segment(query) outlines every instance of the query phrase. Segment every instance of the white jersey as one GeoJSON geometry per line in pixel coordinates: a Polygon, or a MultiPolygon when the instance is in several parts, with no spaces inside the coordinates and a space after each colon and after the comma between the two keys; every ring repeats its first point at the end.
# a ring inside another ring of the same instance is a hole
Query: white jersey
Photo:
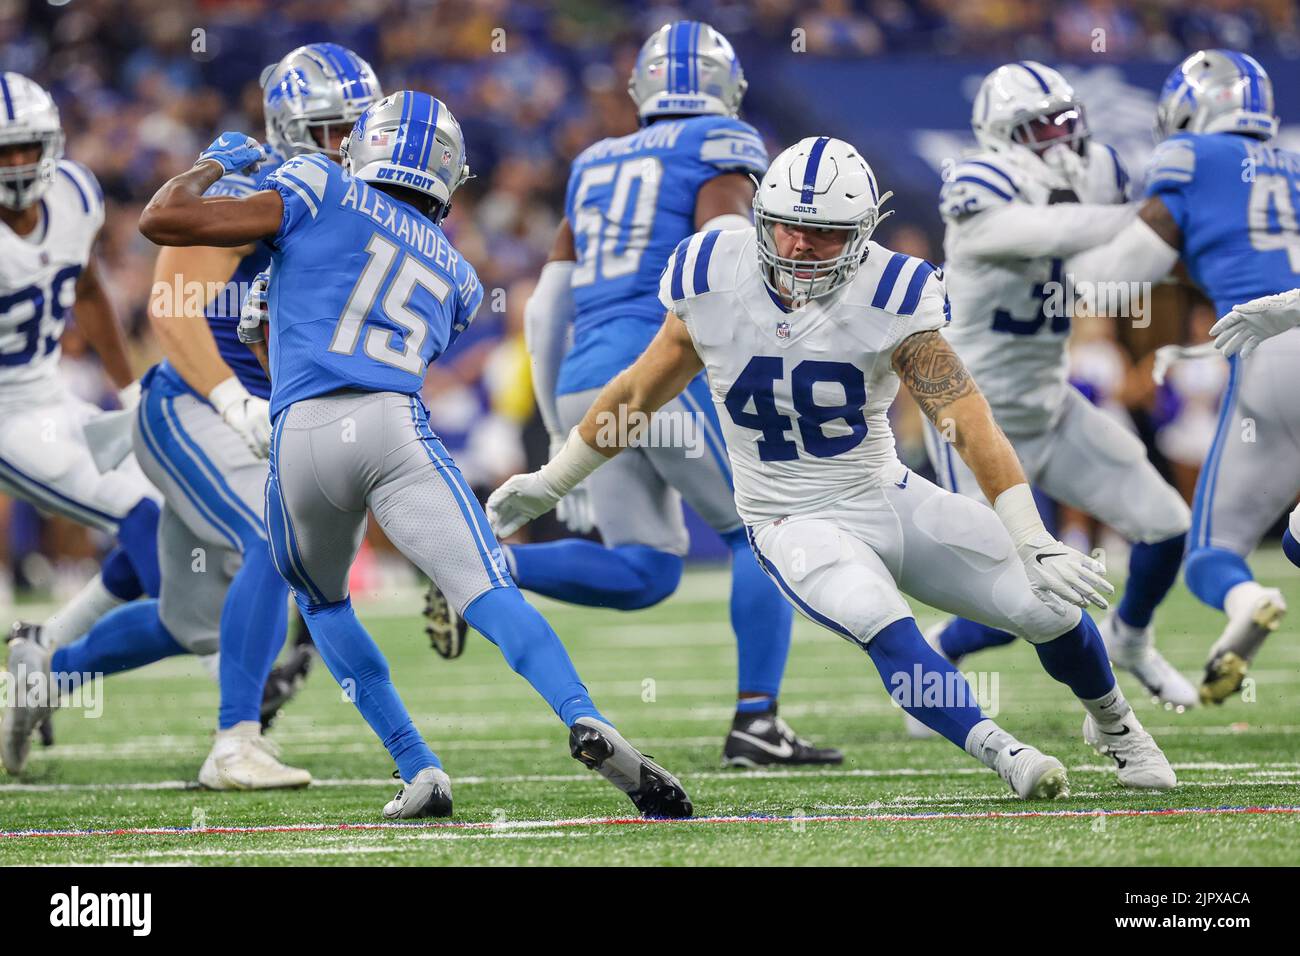
{"type": "Polygon", "coordinates": [[[731,461],[737,510],[749,526],[782,517],[822,510],[897,471],[898,461],[887,413],[900,385],[891,364],[893,351],[909,335],[946,326],[948,309],[941,275],[931,264],[869,242],[866,258],[852,283],[795,311],[786,311],[763,282],[753,230],[700,233],[680,243],[661,278],[660,301],[684,321],[704,364],[731,461]]]}
{"type": "Polygon", "coordinates": [[[1125,203],[1128,179],[1121,162],[1112,148],[1090,143],[1085,181],[1076,195],[1082,206],[1055,192],[1045,169],[1025,169],[1012,154],[978,152],[959,163],[941,192],[940,210],[946,224],[944,272],[952,306],[952,322],[945,334],[987,398],[999,424],[1009,434],[1032,434],[1049,428],[1064,406],[1068,367],[1065,349],[1074,304],[1066,299],[1072,287],[1065,281],[1063,262],[1067,256],[1109,238],[1131,212],[1122,207],[1100,210],[1096,207],[1125,203]]]}
{"type": "Polygon", "coordinates": [[[33,233],[21,237],[0,222],[0,405],[25,405],[46,401],[61,390],[58,374],[60,340],[75,299],[75,285],[89,259],[92,247],[104,219],[103,195],[92,173],[75,162],[59,161],[55,181],[39,202],[42,219],[33,233]]]}

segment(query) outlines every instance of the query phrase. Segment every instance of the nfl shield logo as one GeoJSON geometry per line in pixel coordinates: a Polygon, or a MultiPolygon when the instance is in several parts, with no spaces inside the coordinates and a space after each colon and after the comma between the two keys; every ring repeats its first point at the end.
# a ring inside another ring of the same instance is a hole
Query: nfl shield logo
{"type": "Polygon", "coordinates": [[[788,339],[790,335],[790,326],[788,322],[779,322],[776,327],[776,337],[779,339],[788,339]]]}

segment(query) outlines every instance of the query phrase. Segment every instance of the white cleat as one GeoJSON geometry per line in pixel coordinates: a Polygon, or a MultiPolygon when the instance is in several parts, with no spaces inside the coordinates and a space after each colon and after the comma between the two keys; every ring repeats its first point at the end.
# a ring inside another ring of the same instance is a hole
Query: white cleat
{"type": "Polygon", "coordinates": [[[1118,723],[1102,727],[1090,714],[1085,717],[1083,728],[1084,739],[1099,754],[1113,759],[1117,766],[1119,780],[1125,787],[1164,790],[1175,788],[1177,782],[1176,774],[1158,745],[1144,728],[1134,713],[1130,711],[1118,723]]]}
{"type": "Polygon", "coordinates": [[[52,692],[49,668],[52,654],[39,642],[39,626],[17,624],[14,628],[8,647],[7,669],[12,681],[9,699],[3,701],[3,715],[0,719],[0,761],[10,774],[17,775],[24,769],[30,752],[32,734],[57,705],[57,697],[52,692]]]}
{"type": "Polygon", "coordinates": [[[237,790],[241,791],[302,788],[311,784],[313,778],[307,770],[287,766],[278,759],[278,748],[274,742],[263,736],[259,721],[243,721],[226,730],[217,732],[212,749],[199,771],[199,783],[205,788],[218,791],[237,790]]]}
{"type": "Polygon", "coordinates": [[[1150,625],[1139,631],[1119,621],[1116,610],[1112,610],[1103,621],[1099,630],[1110,659],[1115,666],[1132,674],[1156,702],[1166,705],[1180,712],[1196,706],[1199,701],[1198,692],[1188,680],[1154,647],[1154,630],[1150,625]]]}
{"type": "MultiPolygon", "coordinates": [[[[907,711],[903,711],[906,732],[909,738],[918,740],[927,739],[936,739],[940,736],[937,733],[907,711]]],[[[944,619],[930,626],[924,633],[924,640],[942,657],[948,659],[944,653],[939,642],[939,637],[951,619],[944,619]]]]}
{"type": "Polygon", "coordinates": [[[996,759],[996,770],[1020,799],[1044,800],[1068,797],[1069,787],[1066,769],[1057,758],[1045,754],[1033,747],[1019,742],[1012,742],[999,752],[996,759]]]}
{"type": "Polygon", "coordinates": [[[1258,597],[1234,615],[1230,615],[1223,634],[1210,650],[1199,695],[1203,704],[1221,704],[1241,688],[1250,663],[1267,637],[1278,628],[1288,608],[1280,590],[1272,588],[1260,588],[1258,597]]]}
{"type": "Polygon", "coordinates": [[[441,768],[428,767],[418,772],[413,781],[404,784],[401,790],[384,806],[383,815],[390,819],[411,819],[429,817],[448,817],[452,815],[452,791],[450,778],[441,768]]]}

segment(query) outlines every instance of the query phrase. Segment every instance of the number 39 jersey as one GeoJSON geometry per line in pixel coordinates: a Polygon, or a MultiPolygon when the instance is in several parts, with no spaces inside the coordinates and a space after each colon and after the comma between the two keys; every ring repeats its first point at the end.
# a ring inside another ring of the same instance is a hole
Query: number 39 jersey
{"type": "Polygon", "coordinates": [[[283,197],[284,213],[281,227],[272,240],[272,266],[268,297],[270,320],[269,352],[272,387],[270,411],[273,418],[289,404],[345,388],[415,394],[421,389],[427,367],[469,326],[485,295],[474,269],[454,248],[440,228],[409,205],[351,176],[323,156],[312,154],[289,159],[265,181],[283,197]]]}
{"type": "Polygon", "coordinates": [[[940,274],[931,264],[869,242],[867,257],[850,285],[789,312],[771,294],[761,275],[755,234],[748,230],[700,233],[681,242],[661,277],[659,299],[685,323],[706,370],[732,464],[737,510],[748,525],[755,525],[784,516],[825,510],[841,498],[896,472],[898,460],[887,414],[901,384],[891,365],[894,349],[913,333],[944,328],[948,320],[948,303],[940,274]]]}
{"type": "Polygon", "coordinates": [[[574,344],[560,368],[556,390],[559,395],[603,386],[642,353],[660,326],[663,314],[655,296],[662,265],[680,241],[695,232],[696,193],[709,180],[730,171],[761,176],[767,169],[767,154],[755,129],[738,119],[720,116],[703,116],[653,122],[634,134],[598,141],[574,159],[564,208],[574,236],[577,263],[572,280],[575,307],[574,344]]]}
{"type": "Polygon", "coordinates": [[[1300,207],[1300,155],[1235,133],[1209,134],[1177,134],[1160,144],[1149,163],[1144,196],[1159,196],[1183,234],[1181,256],[1192,278],[1213,302],[1220,317],[1240,303],[1300,286],[1300,231],[1296,217],[1300,207]]]}
{"type": "Polygon", "coordinates": [[[80,164],[65,160],[58,162],[55,182],[40,201],[41,220],[33,234],[21,237],[0,223],[0,404],[7,405],[49,401],[52,387],[58,390],[58,363],[61,352],[60,341],[75,300],[75,285],[89,259],[94,242],[105,217],[101,190],[92,173],[80,164]]]}

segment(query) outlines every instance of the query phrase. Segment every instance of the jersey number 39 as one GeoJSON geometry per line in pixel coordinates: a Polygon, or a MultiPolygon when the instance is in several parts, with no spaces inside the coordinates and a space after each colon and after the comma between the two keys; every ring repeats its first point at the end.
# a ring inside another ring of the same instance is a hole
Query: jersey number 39
{"type": "MultiPolygon", "coordinates": [[[[805,450],[814,457],[830,458],[855,448],[865,439],[868,430],[863,411],[866,400],[865,380],[862,371],[852,364],[804,359],[791,371],[791,395],[798,429],[805,450]],[[841,404],[822,405],[815,402],[814,389],[820,382],[837,385],[843,390],[844,400],[841,404]],[[851,430],[847,434],[827,435],[821,426],[836,420],[843,420],[851,430]]],[[[798,446],[785,435],[792,428],[790,417],[777,411],[774,384],[784,378],[784,358],[755,355],[740,374],[726,395],[725,406],[736,425],[763,433],[757,444],[761,461],[788,461],[798,458],[798,446]]]]}

